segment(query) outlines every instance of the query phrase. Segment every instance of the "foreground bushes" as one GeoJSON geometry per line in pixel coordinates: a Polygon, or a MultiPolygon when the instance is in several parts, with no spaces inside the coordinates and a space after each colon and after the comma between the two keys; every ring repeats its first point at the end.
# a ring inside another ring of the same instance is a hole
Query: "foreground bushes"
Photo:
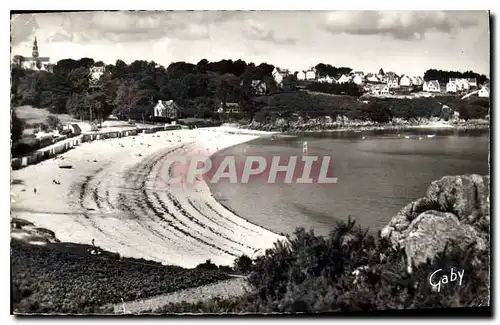
{"type": "Polygon", "coordinates": [[[307,232],[302,229],[297,230],[288,244],[278,243],[263,256],[256,259],[253,263],[249,282],[255,287],[255,291],[242,297],[223,300],[216,299],[194,304],[171,304],[154,311],[161,313],[250,313],[297,312],[360,311],[395,309],[489,306],[489,253],[480,254],[470,249],[466,251],[454,250],[449,254],[440,256],[426,265],[415,269],[411,275],[407,273],[405,255],[402,249],[393,249],[388,241],[368,235],[366,231],[354,226],[353,222],[338,224],[327,238],[315,236],[313,232],[307,232]],[[451,267],[465,271],[462,286],[456,282],[441,286],[440,292],[434,291],[428,281],[431,274],[440,268],[449,272],[451,267]]]}
{"type": "Polygon", "coordinates": [[[175,266],[164,266],[159,263],[129,259],[118,259],[107,254],[100,257],[87,255],[84,248],[80,254],[77,247],[70,247],[65,249],[49,248],[25,244],[13,240],[11,244],[12,304],[13,311],[20,313],[86,313],[98,311],[98,307],[111,303],[138,299],[203,285],[228,278],[224,272],[218,271],[187,269],[175,266]]]}

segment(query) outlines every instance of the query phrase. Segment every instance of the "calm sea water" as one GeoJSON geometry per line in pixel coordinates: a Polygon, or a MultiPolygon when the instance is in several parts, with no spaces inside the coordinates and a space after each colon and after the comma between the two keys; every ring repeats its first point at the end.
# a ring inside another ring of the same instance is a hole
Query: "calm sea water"
{"type": "Polygon", "coordinates": [[[410,202],[425,195],[425,191],[431,182],[444,176],[449,175],[474,173],[489,174],[489,136],[486,132],[462,134],[452,131],[427,131],[396,134],[392,132],[328,133],[277,139],[263,138],[224,150],[220,155],[237,155],[241,156],[258,154],[275,155],[301,155],[303,141],[308,141],[308,154],[313,155],[330,155],[335,175],[339,182],[333,186],[306,186],[298,184],[282,185],[261,184],[258,180],[247,184],[211,184],[213,195],[240,216],[254,223],[277,232],[292,233],[296,227],[313,228],[316,234],[327,235],[337,220],[346,220],[350,215],[361,225],[376,231],[381,228],[403,207],[410,202]]]}

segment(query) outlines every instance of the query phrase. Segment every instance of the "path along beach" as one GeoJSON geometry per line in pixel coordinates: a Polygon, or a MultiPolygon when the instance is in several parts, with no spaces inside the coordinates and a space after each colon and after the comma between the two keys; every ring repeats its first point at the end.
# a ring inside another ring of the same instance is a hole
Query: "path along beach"
{"type": "Polygon", "coordinates": [[[55,158],[12,172],[13,183],[11,191],[15,200],[11,207],[11,216],[27,220],[40,227],[52,230],[60,241],[87,244],[93,242],[103,249],[116,252],[125,257],[142,258],[168,264],[191,268],[209,259],[218,265],[232,265],[235,258],[242,255],[259,256],[276,241],[285,238],[246,221],[226,209],[214,199],[206,183],[201,179],[193,184],[168,186],[163,175],[165,159],[175,156],[211,155],[218,151],[270,133],[254,131],[245,134],[240,130],[227,127],[188,130],[166,131],[129,137],[96,141],[83,144],[55,158]],[[58,168],[69,164],[72,168],[58,168]]]}

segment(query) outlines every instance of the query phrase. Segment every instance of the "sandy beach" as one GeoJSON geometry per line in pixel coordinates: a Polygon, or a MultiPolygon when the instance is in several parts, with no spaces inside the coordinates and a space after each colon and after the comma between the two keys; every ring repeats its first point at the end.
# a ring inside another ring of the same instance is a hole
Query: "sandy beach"
{"type": "Polygon", "coordinates": [[[169,186],[162,175],[164,160],[174,156],[212,155],[217,151],[248,141],[269,133],[225,127],[168,131],[85,143],[55,158],[12,172],[14,183],[11,188],[15,200],[11,208],[11,216],[27,220],[40,227],[52,230],[60,241],[89,244],[95,239],[95,245],[123,256],[153,260],[166,264],[193,267],[208,260],[220,265],[232,265],[235,258],[243,254],[257,256],[279,239],[285,238],[249,222],[227,210],[214,199],[206,183],[202,179],[194,184],[169,186]],[[72,165],[71,169],[58,168],[61,165],[72,165]]]}

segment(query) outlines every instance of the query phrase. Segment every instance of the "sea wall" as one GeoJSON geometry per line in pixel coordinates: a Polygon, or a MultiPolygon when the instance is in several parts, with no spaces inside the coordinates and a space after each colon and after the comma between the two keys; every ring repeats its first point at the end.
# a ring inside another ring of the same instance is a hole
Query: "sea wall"
{"type": "Polygon", "coordinates": [[[11,166],[14,170],[26,167],[40,162],[47,159],[52,158],[73,148],[82,143],[107,139],[134,136],[140,133],[152,133],[164,131],[180,129],[180,126],[176,125],[170,126],[160,126],[148,128],[106,131],[86,132],[77,136],[57,142],[35,151],[28,155],[21,157],[11,159],[11,166]]]}

